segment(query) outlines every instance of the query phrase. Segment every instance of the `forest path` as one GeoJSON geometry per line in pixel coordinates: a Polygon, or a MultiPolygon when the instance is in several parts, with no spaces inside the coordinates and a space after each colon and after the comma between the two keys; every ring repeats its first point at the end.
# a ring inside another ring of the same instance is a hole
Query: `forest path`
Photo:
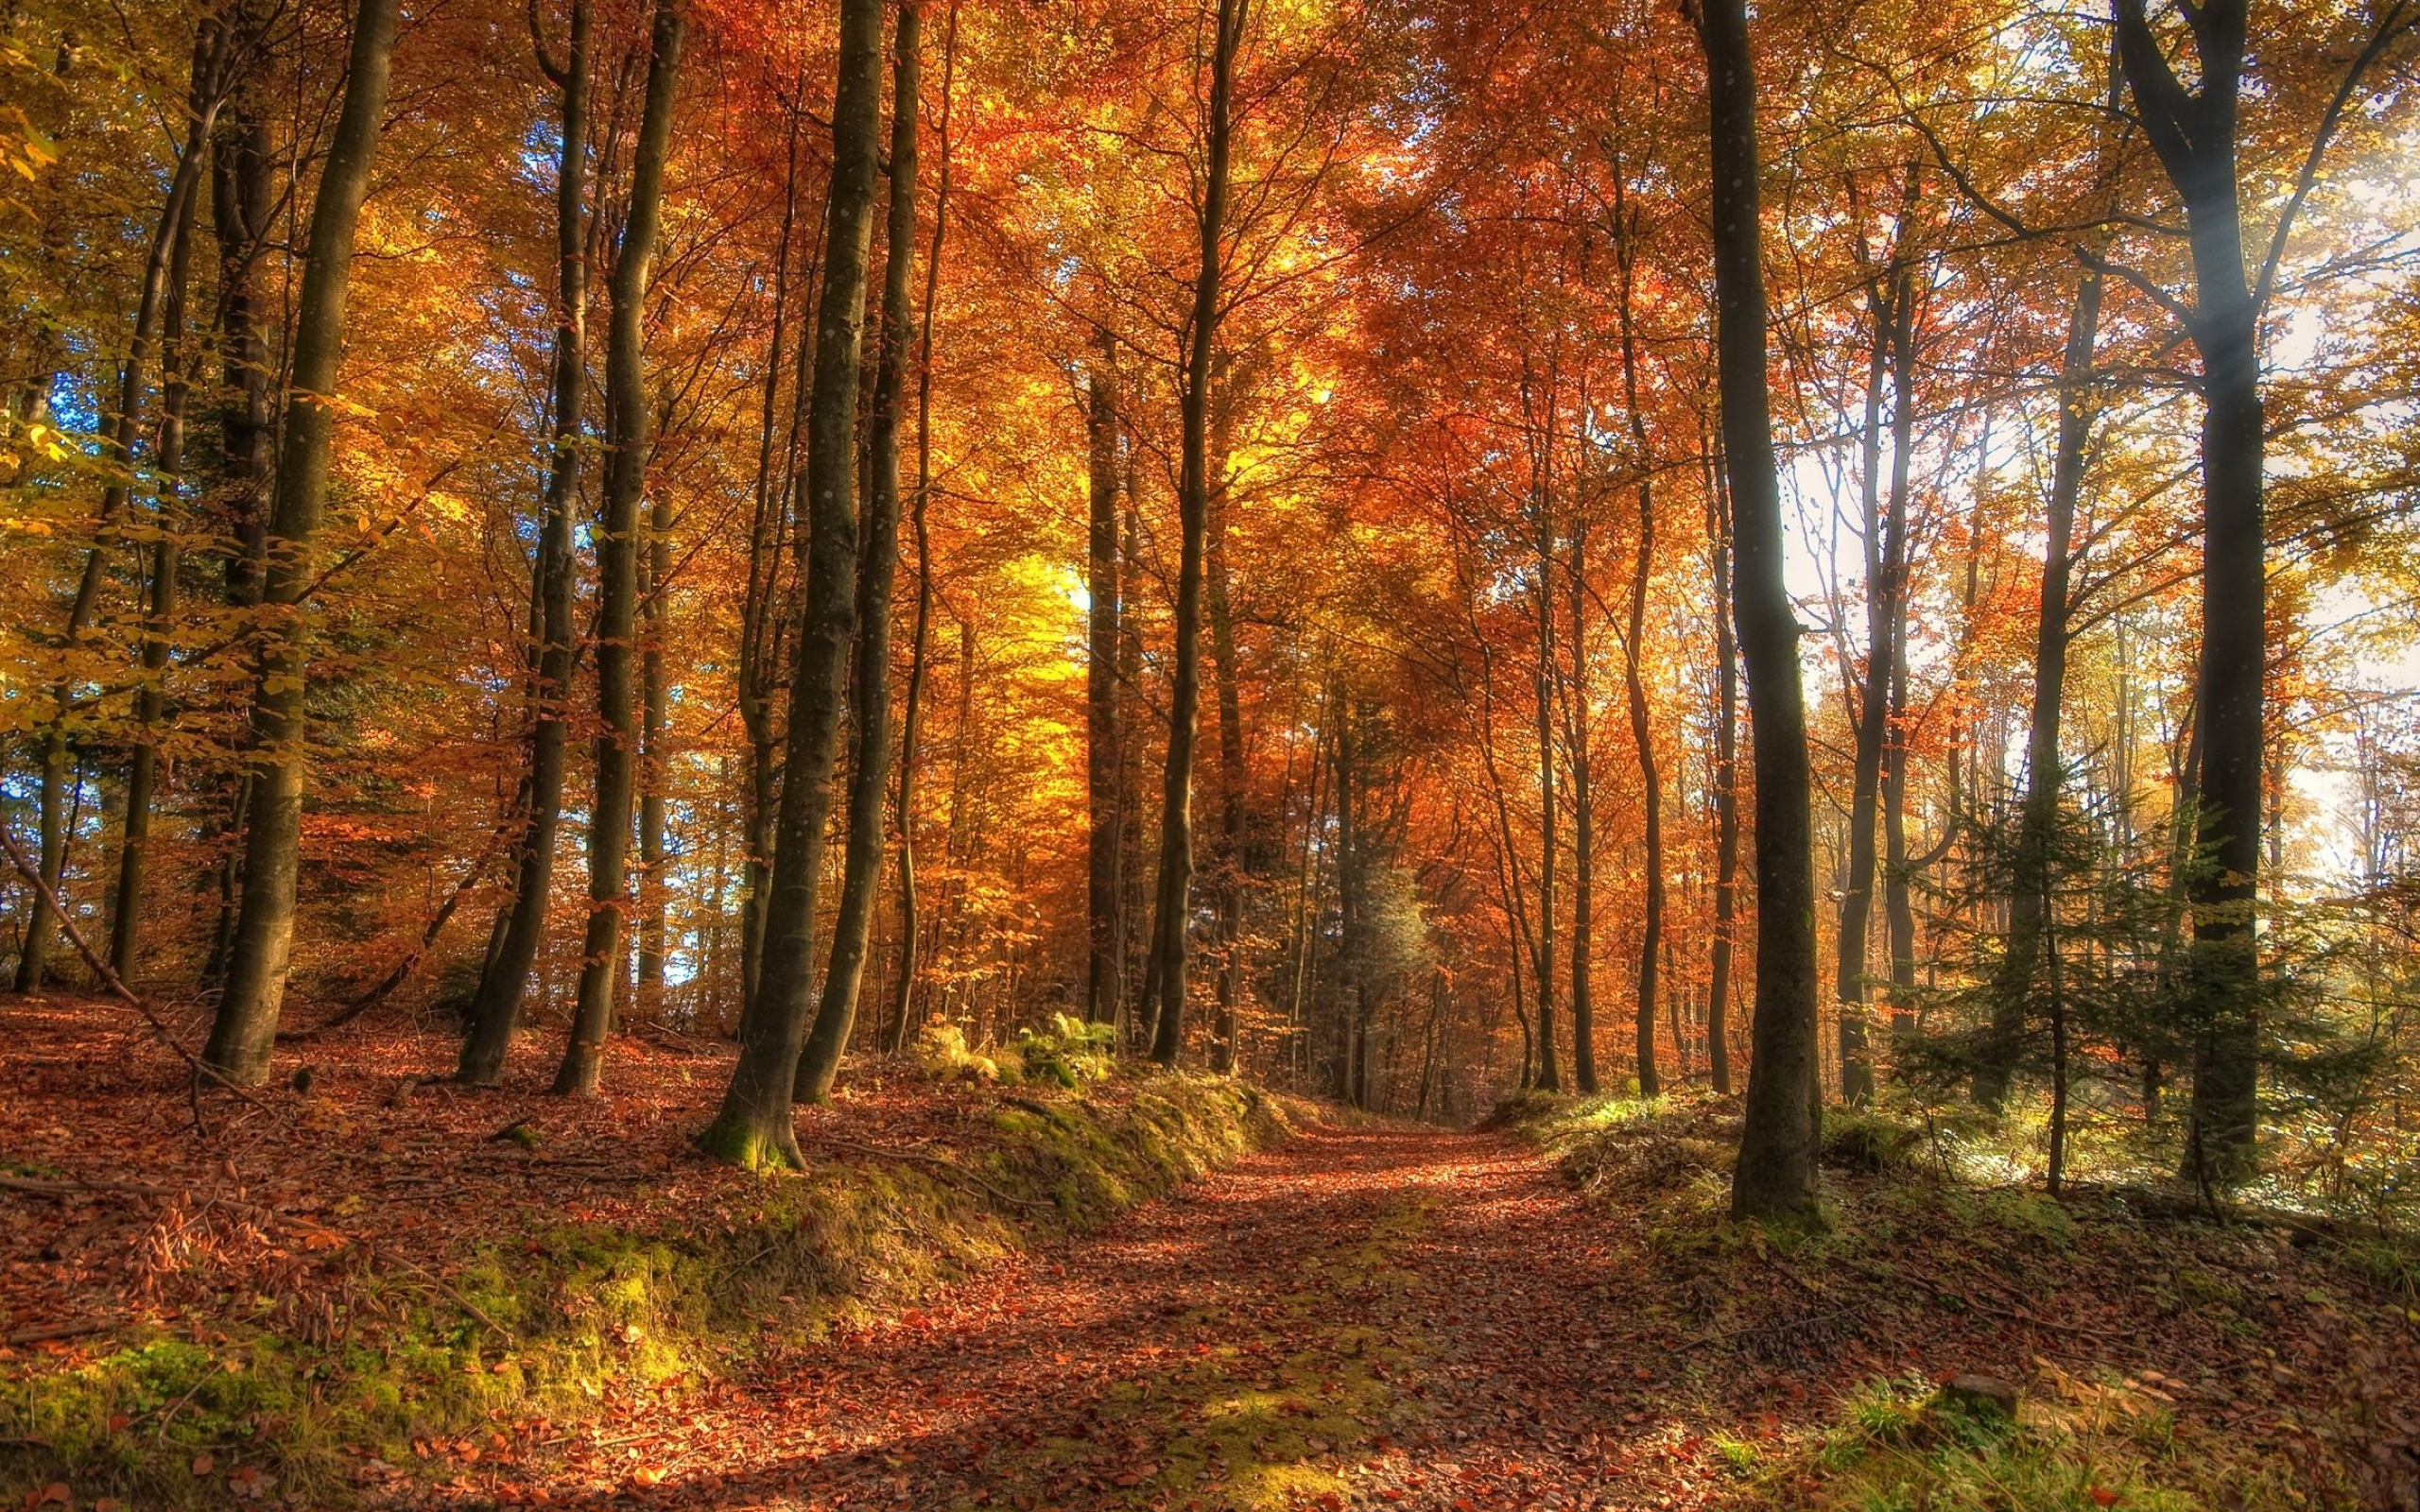
{"type": "Polygon", "coordinates": [[[1506,1137],[1317,1126],[1089,1234],[1034,1249],[952,1288],[932,1306],[840,1334],[701,1402],[690,1398],[657,1435],[574,1446],[564,1478],[518,1490],[554,1504],[761,1507],[1262,1508],[1378,1505],[1445,1508],[1697,1505],[1708,1492],[1703,1444],[1640,1398],[1680,1362],[1622,1302],[1613,1224],[1579,1212],[1574,1194],[1530,1144],[1506,1137]]]}

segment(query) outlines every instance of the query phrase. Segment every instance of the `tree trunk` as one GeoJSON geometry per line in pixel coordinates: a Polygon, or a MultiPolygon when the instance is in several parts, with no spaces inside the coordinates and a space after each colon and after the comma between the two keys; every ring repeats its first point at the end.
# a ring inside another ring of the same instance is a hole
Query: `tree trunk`
{"type": "Polygon", "coordinates": [[[561,146],[556,203],[558,282],[552,372],[550,452],[535,571],[540,625],[534,716],[528,760],[527,811],[508,916],[476,988],[456,1078],[472,1086],[495,1086],[500,1080],[547,922],[560,823],[570,721],[569,688],[575,672],[578,484],[580,471],[581,407],[586,383],[587,265],[583,227],[591,13],[588,0],[573,0],[565,52],[560,65],[546,55],[542,35],[532,32],[542,69],[559,89],[561,146]]]}
{"type": "Polygon", "coordinates": [[[879,318],[875,369],[868,420],[869,484],[863,558],[857,576],[857,643],[852,689],[856,747],[847,816],[842,888],[822,995],[794,1084],[798,1100],[825,1103],[851,1037],[874,911],[879,902],[890,757],[890,632],[899,518],[899,432],[911,324],[909,298],[914,258],[918,129],[920,4],[909,0],[899,10],[896,26],[885,277],[879,318]]]}
{"type": "Polygon", "coordinates": [[[262,602],[279,615],[264,631],[258,683],[251,714],[252,769],[243,888],[225,983],[202,1059],[211,1069],[240,1086],[266,1079],[289,969],[297,889],[305,754],[302,746],[310,638],[300,601],[315,572],[317,538],[326,504],[345,308],[355,231],[384,113],[399,0],[361,0],[355,14],[344,102],[315,201],[296,318],[290,388],[265,557],[262,602]]]}
{"type": "Polygon", "coordinates": [[[1840,902],[1835,988],[1843,1100],[1867,1102],[1876,1091],[1867,1012],[1869,936],[1876,867],[1876,825],[1884,762],[1893,743],[1891,706],[1904,612],[1908,499],[1913,419],[1912,348],[1915,288],[1908,255],[1909,215],[1903,210],[1890,266],[1868,284],[1873,340],[1865,404],[1863,490],[1866,553],[1867,657],[1858,695],[1846,881],[1840,902]],[[1887,510],[1882,505],[1879,474],[1881,452],[1880,404],[1887,373],[1892,394],[1892,467],[1887,510]]]}
{"type": "Polygon", "coordinates": [[[1709,435],[1706,449],[1706,490],[1714,595],[1717,668],[1717,719],[1712,777],[1715,833],[1714,933],[1709,947],[1709,983],[1706,1018],[1711,1083],[1718,1095],[1732,1091],[1728,1018],[1734,968],[1738,841],[1737,736],[1739,669],[1733,618],[1730,525],[1724,465],[1717,439],[1709,435]]]}
{"type": "Polygon", "coordinates": [[[590,1095],[597,1089],[621,972],[638,730],[632,685],[642,497],[649,451],[649,420],[645,369],[645,314],[678,85],[683,22],[678,0],[656,0],[645,101],[633,158],[629,207],[613,273],[606,368],[605,458],[596,541],[599,586],[596,657],[601,728],[595,744],[596,795],[589,819],[590,902],[574,1022],[552,1090],[559,1095],[590,1095]]]}
{"type": "MultiPolygon", "coordinates": [[[[1539,1048],[1536,1088],[1553,1093],[1562,1090],[1554,1026],[1555,885],[1558,818],[1554,752],[1550,718],[1555,670],[1552,576],[1551,490],[1543,449],[1533,466],[1533,508],[1535,512],[1537,657],[1533,677],[1541,827],[1537,947],[1534,962],[1539,1048]]],[[[1553,422],[1550,416],[1545,430],[1550,438],[1553,422]]]]}
{"type": "Polygon", "coordinates": [[[1569,638],[1570,668],[1564,694],[1569,786],[1573,809],[1572,925],[1570,947],[1570,1005],[1573,1034],[1573,1073],[1576,1091],[1592,1096],[1598,1091],[1593,1017],[1593,976],[1596,828],[1595,824],[1586,631],[1588,521],[1583,506],[1573,509],[1571,566],[1564,581],[1571,612],[1569,638]]]}
{"type": "MultiPolygon", "coordinates": [[[[1654,1097],[1662,1091],[1655,1055],[1655,1016],[1667,901],[1662,827],[1662,777],[1656,759],[1643,669],[1647,602],[1655,544],[1652,454],[1639,394],[1637,344],[1634,311],[1635,227],[1627,215],[1627,190],[1620,176],[1616,179],[1617,310],[1621,338],[1624,389],[1636,481],[1638,533],[1624,645],[1626,696],[1632,733],[1641,770],[1645,881],[1634,1019],[1636,1073],[1640,1096],[1654,1097]]],[[[1679,1057],[1685,1050],[1676,1026],[1673,1048],[1679,1057]]]]}
{"type": "MultiPolygon", "coordinates": [[[[158,744],[165,704],[165,680],[182,560],[180,533],[186,528],[180,499],[189,385],[184,335],[196,194],[188,187],[172,230],[161,311],[162,403],[153,463],[155,541],[151,554],[135,712],[137,731],[127,777],[126,806],[109,952],[110,968],[124,981],[133,978],[139,964],[146,866],[158,767],[158,744]]],[[[208,44],[197,44],[192,94],[196,119],[208,120],[213,89],[204,81],[217,67],[208,44]]],[[[198,157],[207,138],[198,131],[185,150],[198,157]]]]}
{"type": "Polygon", "coordinates": [[[640,912],[635,1011],[647,1018],[662,1013],[668,930],[666,864],[666,786],[670,771],[666,746],[668,730],[668,690],[664,670],[664,644],[668,632],[669,581],[672,560],[670,535],[675,518],[669,496],[659,490],[651,507],[640,594],[642,611],[639,844],[640,864],[638,881],[640,912]]]}
{"type": "Polygon", "coordinates": [[[1249,0],[1218,0],[1208,105],[1208,142],[1199,224],[1200,264],[1185,336],[1184,365],[1180,394],[1183,438],[1180,498],[1182,541],[1174,629],[1174,663],[1153,951],[1160,992],[1150,1058],[1163,1065],[1174,1065],[1182,1051],[1192,868],[1191,799],[1198,726],[1201,581],[1211,484],[1208,474],[1208,408],[1219,318],[1232,129],[1231,108],[1235,64],[1248,16],[1249,0]]]}
{"type": "Polygon", "coordinates": [[[814,935],[845,676],[856,605],[857,519],[855,500],[857,394],[880,121],[881,0],[843,0],[833,127],[833,152],[823,280],[818,311],[807,453],[800,500],[809,537],[798,662],[792,677],[786,755],[759,990],[742,1014],[739,1057],[719,1113],[700,1142],[713,1155],[746,1167],[802,1165],[790,1108],[813,994],[814,935]]]}
{"type": "Polygon", "coordinates": [[[2006,1098],[2018,1057],[2024,1023],[2023,1005],[2040,961],[2049,883],[2049,855],[2064,774],[2061,756],[2062,696],[2069,640],[2070,581],[2074,562],[2073,529],[2093,417],[2091,388],[2103,279],[2088,266],[2079,280],[2058,385],[2060,420],[2047,514],[2045,557],[2039,589],[2035,671],[2030,715],[2026,787],[2020,805],[2010,921],[1984,1065],[1974,1081],[1976,1101],[1996,1110],[2006,1098]]]}
{"type": "Polygon", "coordinates": [[[1746,675],[1754,747],[1757,950],[1754,1052],[1731,1205],[1735,1217],[1779,1218],[1808,1212],[1816,1201],[1821,1123],[1817,1078],[1816,967],[1809,806],[1811,790],[1799,662],[1800,629],[1786,583],[1777,465],[1771,433],[1754,105],[1756,87],[1744,0],[1703,0],[1698,31],[1707,61],[1720,389],[1737,568],[1734,611],[1746,675]]]}
{"type": "Polygon", "coordinates": [[[1123,977],[1119,923],[1124,881],[1120,873],[1119,747],[1117,661],[1120,593],[1118,552],[1118,424],[1114,337],[1102,334],[1100,353],[1089,371],[1088,543],[1087,745],[1088,840],[1086,1018],[1093,1022],[1115,1022],[1121,1006],[1123,977]]]}
{"type": "Polygon", "coordinates": [[[1222,372],[1216,382],[1211,457],[1212,476],[1205,547],[1206,596],[1216,699],[1219,714],[1219,831],[1217,860],[1219,954],[1212,1054],[1212,1070],[1222,1075],[1234,1072],[1239,1048],[1237,1013],[1242,971],[1240,954],[1244,896],[1244,751],[1236,643],[1226,546],[1236,387],[1222,372]]]}
{"type": "Polygon", "coordinates": [[[917,373],[917,480],[910,511],[916,552],[916,593],[908,678],[903,711],[896,820],[900,841],[900,948],[890,1048],[894,1055],[903,1049],[912,1024],[919,957],[919,892],[915,867],[914,782],[919,768],[919,719],[928,658],[933,589],[927,507],[931,489],[930,421],[935,312],[952,183],[951,126],[959,11],[957,0],[951,0],[943,37],[942,97],[937,129],[939,158],[933,229],[927,254],[920,325],[917,373]]]}
{"type": "Polygon", "coordinates": [[[2200,739],[2198,842],[2208,863],[2192,884],[2198,1017],[2187,1173],[2206,1183],[2238,1181],[2256,1166],[2258,1079],[2255,913],[2260,856],[2266,627],[2264,507],[2265,417],[2258,365],[2258,303],[2246,278],[2237,182],[2237,108],[2246,43],[2248,0],[2215,0],[2184,12],[2195,46],[2199,88],[2188,92],[2170,69],[2140,0],[2117,0],[2117,36],[2121,63],[2144,129],[2185,206],[2197,295],[2187,329],[2202,358],[2205,410],[2201,445],[2204,491],[2202,646],[2196,697],[2200,739]]]}
{"type": "MultiPolygon", "coordinates": [[[[217,329],[226,400],[219,410],[220,463],[223,475],[224,602],[232,609],[248,610],[259,603],[265,536],[265,496],[270,481],[273,427],[270,306],[259,294],[257,269],[276,214],[278,175],[256,72],[250,71],[233,89],[224,118],[212,140],[213,219],[219,258],[217,329]]],[[[226,841],[214,868],[217,916],[200,978],[207,988],[221,986],[233,946],[241,878],[241,837],[249,809],[250,775],[243,772],[227,784],[222,807],[207,827],[211,838],[226,841]]],[[[238,24],[257,28],[257,17],[238,24]]]]}

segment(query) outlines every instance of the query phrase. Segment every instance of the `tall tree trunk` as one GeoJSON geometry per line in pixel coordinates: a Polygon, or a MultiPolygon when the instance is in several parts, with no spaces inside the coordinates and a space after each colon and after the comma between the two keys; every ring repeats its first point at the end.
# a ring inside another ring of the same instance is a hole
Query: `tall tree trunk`
{"type": "Polygon", "coordinates": [[[914,784],[919,768],[919,721],[928,660],[933,590],[928,513],[931,480],[930,421],[935,312],[952,183],[951,126],[959,17],[958,0],[951,0],[943,37],[942,95],[937,128],[939,161],[932,233],[927,252],[920,323],[917,371],[917,480],[909,512],[916,555],[916,593],[911,638],[909,673],[903,706],[896,806],[900,849],[900,940],[890,1048],[894,1055],[904,1047],[912,1023],[920,950],[918,884],[915,862],[914,784]]]}
{"type": "Polygon", "coordinates": [[[759,399],[757,460],[752,496],[747,579],[743,592],[735,699],[750,749],[742,849],[743,902],[740,919],[740,1002],[751,1002],[757,991],[779,783],[780,735],[774,704],[787,648],[783,576],[788,546],[789,509],[786,457],[797,446],[796,401],[786,445],[781,444],[780,388],[784,372],[799,196],[799,139],[805,112],[793,106],[787,112],[784,205],[775,259],[771,309],[759,399]]]}
{"type": "Polygon", "coordinates": [[[1817,1078],[1816,970],[1809,775],[1799,660],[1800,629],[1786,583],[1777,465],[1771,431],[1754,103],[1756,87],[1744,0],[1702,0],[1698,29],[1708,67],[1712,197],[1717,303],[1716,338],[1726,461],[1737,565],[1734,610],[1746,674],[1754,748],[1757,952],[1753,1059],[1732,1198],[1735,1217],[1778,1218],[1811,1211],[1817,1195],[1821,1113],[1817,1078]]]}
{"type": "Polygon", "coordinates": [[[1212,478],[1205,547],[1206,596],[1216,700],[1219,714],[1219,830],[1217,857],[1219,954],[1211,1068],[1220,1075],[1234,1072],[1236,1063],[1241,968],[1241,930],[1244,897],[1244,796],[1245,767],[1236,644],[1231,603],[1227,538],[1236,390],[1221,363],[1216,385],[1211,456],[1212,478]]]}
{"type": "Polygon", "coordinates": [[[676,519],[668,495],[659,490],[652,503],[641,569],[641,698],[638,841],[640,862],[638,877],[639,913],[635,1010],[644,1017],[662,1013],[668,933],[666,851],[668,696],[664,652],[669,619],[670,535],[676,519]]]}
{"type": "Polygon", "coordinates": [[[591,10],[588,0],[572,0],[565,53],[559,63],[548,55],[542,33],[532,30],[540,66],[559,91],[561,141],[556,204],[558,282],[551,381],[549,457],[534,571],[540,627],[527,785],[527,815],[516,859],[513,894],[501,933],[481,972],[457,1072],[458,1080],[477,1087],[499,1083],[547,922],[562,808],[570,716],[569,687],[575,672],[578,483],[580,470],[581,407],[586,383],[587,265],[584,232],[591,10]]]}
{"type": "Polygon", "coordinates": [[[2147,136],[2185,205],[2196,293],[2187,330],[2201,355],[2204,416],[2201,446],[2204,492],[2202,645],[2196,698],[2200,739],[2198,840],[2208,863],[2192,884],[2198,1016],[2187,1172],[2205,1183],[2237,1181],[2255,1168],[2258,1079],[2255,910],[2260,857],[2266,633],[2264,506],[2265,417],[2257,351],[2259,302],[2246,277],[2237,182],[2237,113],[2246,43],[2248,0],[2213,0],[2183,11],[2194,43],[2198,89],[2188,91],[2170,69],[2141,0],[2116,0],[2119,59],[2147,136]]]}
{"type": "MultiPolygon", "coordinates": [[[[122,980],[133,978],[139,964],[146,866],[158,767],[158,745],[165,705],[165,679],[182,562],[180,533],[186,528],[181,496],[189,362],[184,341],[193,226],[199,195],[188,187],[172,231],[160,318],[162,367],[161,416],[152,463],[156,540],[151,550],[135,713],[137,732],[128,769],[126,805],[109,951],[110,967],[122,980]]],[[[191,103],[196,120],[208,120],[217,63],[209,41],[197,44],[191,103]]],[[[185,150],[198,157],[207,138],[198,132],[185,150]]]]}
{"type": "Polygon", "coordinates": [[[1123,975],[1118,927],[1124,881],[1120,873],[1119,749],[1117,661],[1120,594],[1117,530],[1119,476],[1117,397],[1114,338],[1105,331],[1088,377],[1087,699],[1087,775],[1088,816],[1086,1018],[1093,1022],[1115,1022],[1119,1013],[1123,975]]]}
{"type": "Polygon", "coordinates": [[[1876,828],[1883,767],[1893,739],[1891,711],[1896,655],[1902,636],[1908,501],[1913,418],[1912,354],[1915,289],[1907,247],[1910,215],[1903,210],[1890,265],[1868,284],[1873,343],[1867,373],[1863,481],[1868,653],[1858,694],[1846,881],[1840,902],[1835,989],[1843,1099],[1855,1104],[1869,1100],[1875,1090],[1868,1016],[1868,947],[1876,868],[1876,828]],[[1892,393],[1891,475],[1887,509],[1882,503],[1880,406],[1886,377],[1892,393]]]}
{"type": "Polygon", "coordinates": [[[849,796],[842,889],[821,1003],[794,1084],[799,1101],[825,1102],[852,1034],[873,919],[879,901],[890,757],[890,632],[899,519],[899,432],[912,318],[909,304],[914,258],[919,98],[920,0],[906,0],[896,21],[886,265],[869,418],[869,485],[863,558],[857,576],[857,643],[852,689],[856,747],[849,796]]]}
{"type": "Polygon", "coordinates": [[[1733,620],[1730,514],[1724,479],[1727,472],[1715,437],[1708,436],[1705,450],[1705,486],[1714,595],[1717,669],[1716,722],[1712,775],[1715,836],[1714,932],[1709,947],[1709,982],[1706,1020],[1711,1082],[1718,1095],[1731,1092],[1729,1012],[1734,969],[1738,841],[1737,746],[1739,667],[1733,620]]]}
{"type": "Polygon", "coordinates": [[[243,888],[226,980],[203,1055],[204,1064],[235,1084],[253,1085],[266,1078],[288,973],[296,901],[305,756],[302,747],[310,638],[300,602],[315,572],[317,540],[326,503],[344,318],[354,236],[384,112],[399,0],[360,0],[354,20],[344,101],[315,201],[295,323],[296,338],[261,600],[280,616],[265,627],[251,722],[252,771],[243,888]]]}
{"type": "Polygon", "coordinates": [[[1193,869],[1191,798],[1198,728],[1203,556],[1210,499],[1208,410],[1219,319],[1231,146],[1233,75],[1248,16],[1249,0],[1218,0],[1210,66],[1207,155],[1199,223],[1200,263],[1187,326],[1180,400],[1183,438],[1180,498],[1182,541],[1174,629],[1174,662],[1153,947],[1159,997],[1150,1058],[1173,1066],[1182,1051],[1190,887],[1193,869]]]}
{"type": "MultiPolygon", "coordinates": [[[[1649,433],[1640,401],[1634,307],[1635,223],[1628,215],[1626,186],[1618,174],[1616,180],[1617,313],[1621,338],[1624,391],[1636,480],[1638,531],[1624,645],[1626,696],[1632,733],[1641,770],[1645,880],[1634,1019],[1636,1075],[1641,1097],[1656,1097],[1661,1090],[1655,1052],[1655,1023],[1666,904],[1665,857],[1662,832],[1662,775],[1656,760],[1644,673],[1646,609],[1655,546],[1654,470],[1649,433]]],[[[1685,1053],[1676,1025],[1674,1046],[1676,1057],[1685,1053]]]]}
{"type": "Polygon", "coordinates": [[[1569,636],[1570,670],[1564,693],[1568,775],[1573,814],[1572,924],[1570,947],[1570,1005],[1573,1034],[1573,1072],[1576,1091],[1592,1096],[1598,1091],[1593,1016],[1593,978],[1596,835],[1589,707],[1589,674],[1586,611],[1589,590],[1586,572],[1588,521],[1584,506],[1573,509],[1571,565],[1564,583],[1571,614],[1569,636]]]}
{"type": "MultiPolygon", "coordinates": [[[[1148,1053],[1154,1029],[1157,999],[1151,937],[1134,926],[1147,916],[1147,883],[1144,861],[1146,818],[1143,722],[1150,709],[1142,691],[1143,650],[1140,622],[1130,596],[1121,616],[1117,650],[1117,722],[1123,733],[1118,774],[1119,862],[1122,888],[1117,948],[1125,983],[1121,995],[1131,1044],[1148,1053]]],[[[1130,434],[1123,488],[1120,581],[1131,589],[1142,577],[1141,519],[1135,441],[1130,434]]]]}
{"type": "Polygon", "coordinates": [[[1910,1006],[1915,974],[1915,922],[1912,900],[1913,868],[1907,847],[1908,749],[1907,746],[1909,682],[1905,602],[1898,623],[1890,708],[1891,738],[1887,741],[1881,792],[1883,833],[1883,886],[1890,967],[1888,998],[1892,1034],[1896,1040],[1912,1032],[1913,1019],[1910,1006]]]}
{"type": "MultiPolygon", "coordinates": [[[[277,203],[277,170],[256,62],[235,83],[212,143],[213,218],[219,262],[216,322],[225,399],[219,409],[220,466],[223,477],[223,598],[230,609],[249,610],[259,602],[273,431],[270,305],[258,289],[258,265],[268,244],[277,203]]],[[[227,784],[220,809],[206,830],[212,839],[226,841],[213,871],[217,916],[200,977],[205,988],[220,987],[232,951],[241,878],[241,844],[249,805],[250,775],[242,772],[227,784]]],[[[246,46],[257,34],[260,19],[245,15],[237,21],[246,46]]]]}
{"type": "Polygon", "coordinates": [[[640,509],[650,446],[645,364],[645,319],[677,93],[684,25],[678,0],[655,0],[645,101],[633,154],[629,203],[610,288],[610,321],[606,358],[605,455],[596,539],[599,587],[596,657],[601,728],[595,744],[596,793],[589,819],[590,901],[574,1022],[552,1090],[559,1095],[593,1095],[598,1085],[621,971],[638,734],[632,685],[639,555],[642,544],[640,509]]]}
{"type": "Polygon", "coordinates": [[[808,541],[798,661],[792,679],[786,765],[759,990],[742,1014],[739,1057],[720,1110],[700,1143],[717,1158],[748,1167],[802,1165],[790,1108],[814,994],[814,936],[845,678],[856,615],[858,531],[856,498],[857,394],[880,126],[881,0],[844,0],[841,6],[826,253],[817,320],[806,465],[800,480],[808,541]]]}
{"type": "Polygon", "coordinates": [[[1552,579],[1554,553],[1552,548],[1550,449],[1554,423],[1553,390],[1549,387],[1547,419],[1540,431],[1545,440],[1534,443],[1532,500],[1537,574],[1536,612],[1537,657],[1533,677],[1541,826],[1537,948],[1534,963],[1539,1046],[1537,1088],[1548,1091],[1562,1091],[1554,1025],[1555,882],[1559,811],[1550,714],[1556,669],[1552,579]]]}
{"type": "Polygon", "coordinates": [[[2064,775],[2061,753],[2062,697],[2068,647],[2074,524],[2093,419],[2093,369],[2103,285],[2101,274],[2087,266],[2079,278],[2058,383],[2060,419],[2047,513],[2045,556],[2039,588],[2035,672],[2030,713],[2026,785],[2020,805],[2010,923],[1983,1065],[1974,1080],[1976,1101],[1996,1110],[2005,1101],[2017,1060],[2024,1025],[2024,1005],[2040,966],[2049,886],[2049,858],[2064,775]]]}

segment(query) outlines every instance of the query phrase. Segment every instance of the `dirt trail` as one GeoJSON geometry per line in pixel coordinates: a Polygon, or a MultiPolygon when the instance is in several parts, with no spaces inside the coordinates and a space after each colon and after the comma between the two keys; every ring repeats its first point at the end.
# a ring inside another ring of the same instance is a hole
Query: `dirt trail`
{"type": "Polygon", "coordinates": [[[1035,1250],[953,1289],[937,1304],[804,1349],[735,1388],[682,1402],[658,1436],[577,1445],[556,1479],[497,1486],[506,1499],[590,1506],[1150,1508],[1681,1506],[1700,1504],[1712,1485],[1704,1446],[1659,1407],[1682,1361],[1625,1307],[1609,1220],[1586,1213],[1532,1148],[1507,1138],[1318,1127],[1087,1236],[1035,1250]]]}

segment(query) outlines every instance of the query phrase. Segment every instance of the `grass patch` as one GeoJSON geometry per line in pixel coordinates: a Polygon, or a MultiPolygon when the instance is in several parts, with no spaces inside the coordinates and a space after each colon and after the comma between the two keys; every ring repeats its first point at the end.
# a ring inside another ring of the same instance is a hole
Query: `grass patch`
{"type": "Polygon", "coordinates": [[[2280,1512],[2309,1503],[2257,1460],[2209,1435],[2188,1438],[2156,1392],[2119,1379],[2081,1380],[2048,1368],[2031,1383],[2013,1420],[1987,1407],[1973,1406],[1918,1379],[1873,1379],[1851,1391],[1831,1426],[1774,1452],[1749,1452],[1731,1462],[1753,1479],[1735,1505],[1832,1512],[2090,1512],[2115,1507],[2138,1512],[2280,1512]]]}

